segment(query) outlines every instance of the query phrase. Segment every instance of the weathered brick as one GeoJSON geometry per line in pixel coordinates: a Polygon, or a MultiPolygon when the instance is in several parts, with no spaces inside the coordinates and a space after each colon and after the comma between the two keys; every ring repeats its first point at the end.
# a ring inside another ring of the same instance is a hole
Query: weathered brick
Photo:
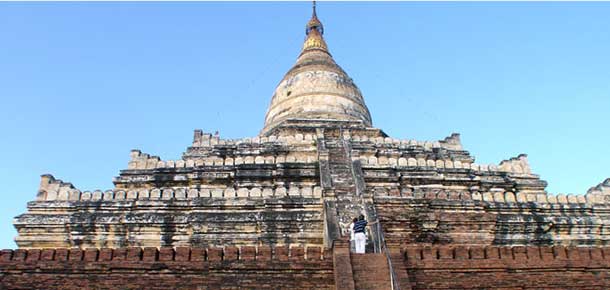
{"type": "Polygon", "coordinates": [[[98,249],[94,248],[88,248],[84,250],[83,260],[86,262],[90,262],[97,261],[98,257],[98,249]]]}
{"type": "Polygon", "coordinates": [[[155,247],[145,247],[143,250],[143,255],[142,260],[146,262],[150,262],[157,261],[158,259],[158,249],[155,247]]]}
{"type": "Polygon", "coordinates": [[[188,247],[177,247],[175,250],[175,260],[178,261],[189,261],[190,259],[190,248],[188,247]]]}
{"type": "Polygon", "coordinates": [[[175,253],[173,248],[163,247],[159,249],[159,261],[173,261],[174,259],[174,253],[175,253]]]}

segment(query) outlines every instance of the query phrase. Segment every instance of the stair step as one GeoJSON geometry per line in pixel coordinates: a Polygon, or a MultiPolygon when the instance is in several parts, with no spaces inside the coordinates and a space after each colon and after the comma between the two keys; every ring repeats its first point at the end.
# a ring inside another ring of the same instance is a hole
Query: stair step
{"type": "Polygon", "coordinates": [[[356,289],[363,290],[390,289],[391,287],[390,275],[386,257],[384,254],[369,253],[365,254],[351,254],[352,269],[354,277],[355,287],[356,289]]]}

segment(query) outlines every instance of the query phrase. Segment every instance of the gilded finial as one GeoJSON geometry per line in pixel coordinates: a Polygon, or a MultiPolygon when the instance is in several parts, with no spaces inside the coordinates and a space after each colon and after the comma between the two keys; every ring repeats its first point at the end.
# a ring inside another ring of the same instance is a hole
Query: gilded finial
{"type": "Polygon", "coordinates": [[[317,17],[316,8],[316,1],[313,1],[312,6],[312,17],[308,22],[306,26],[306,40],[303,47],[303,51],[310,49],[321,49],[327,52],[327,46],[322,36],[324,31],[323,26],[321,22],[317,17]]]}
{"type": "Polygon", "coordinates": [[[306,33],[308,36],[311,31],[312,30],[316,30],[321,34],[323,34],[323,26],[322,24],[317,17],[316,8],[316,1],[313,1],[312,8],[312,16],[306,26],[306,33]]]}

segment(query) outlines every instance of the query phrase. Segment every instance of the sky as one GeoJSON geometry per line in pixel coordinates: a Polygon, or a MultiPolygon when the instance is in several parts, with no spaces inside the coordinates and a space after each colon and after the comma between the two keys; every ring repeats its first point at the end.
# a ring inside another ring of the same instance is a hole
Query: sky
{"type": "MultiPolygon", "coordinates": [[[[35,198],[41,174],[50,173],[82,190],[112,189],[112,178],[127,167],[131,148],[159,156],[164,160],[178,159],[192,141],[194,129],[220,133],[223,138],[253,137],[262,129],[266,109],[276,85],[296,60],[304,39],[305,25],[311,14],[310,2],[140,3],[128,2],[84,3],[0,3],[0,161],[0,248],[15,248],[12,218],[26,211],[26,204],[35,198]]],[[[325,27],[325,39],[334,58],[361,88],[375,125],[396,139],[440,140],[454,132],[461,133],[462,143],[480,164],[495,163],[526,152],[533,171],[548,182],[549,193],[582,193],[609,177],[610,80],[610,3],[556,2],[318,2],[318,15],[325,27]]]]}

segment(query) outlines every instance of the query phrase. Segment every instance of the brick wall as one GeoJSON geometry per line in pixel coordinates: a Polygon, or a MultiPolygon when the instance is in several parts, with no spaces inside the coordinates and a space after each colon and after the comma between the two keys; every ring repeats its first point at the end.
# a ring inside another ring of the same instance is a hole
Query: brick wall
{"type": "Polygon", "coordinates": [[[0,289],[224,289],[253,288],[332,289],[334,285],[332,253],[319,247],[277,247],[259,246],[255,247],[195,248],[126,248],[112,249],[108,248],[96,249],[56,249],[4,250],[0,252],[0,289]]]}
{"type": "Polygon", "coordinates": [[[473,246],[469,247],[427,246],[411,246],[402,249],[403,258],[412,289],[610,289],[610,248],[590,247],[488,247],[473,246]]]}
{"type": "MultiPolygon", "coordinates": [[[[368,255],[359,256],[354,266],[346,247],[335,249],[334,264],[332,251],[316,247],[244,247],[206,248],[151,248],[54,249],[6,250],[0,251],[0,289],[254,289],[361,289],[353,275],[358,273],[358,266],[375,264],[364,260],[368,255]]],[[[420,245],[390,247],[392,263],[400,289],[610,289],[610,247],[504,247],[482,246],[434,246],[420,245]]],[[[365,273],[369,273],[385,272],[366,268],[365,273]]]]}

